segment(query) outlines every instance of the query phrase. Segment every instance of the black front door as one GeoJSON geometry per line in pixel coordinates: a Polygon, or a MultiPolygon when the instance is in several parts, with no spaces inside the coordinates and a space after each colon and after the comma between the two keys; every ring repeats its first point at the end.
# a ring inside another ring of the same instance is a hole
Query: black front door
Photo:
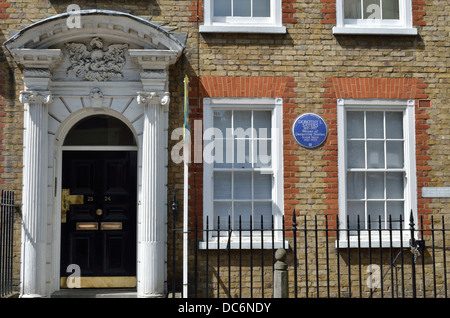
{"type": "Polygon", "coordinates": [[[71,264],[77,264],[81,270],[81,277],[124,276],[136,276],[136,221],[137,155],[136,151],[63,151],[62,189],[62,202],[63,208],[61,242],[61,277],[68,276],[72,274],[67,272],[67,267],[71,264]]]}

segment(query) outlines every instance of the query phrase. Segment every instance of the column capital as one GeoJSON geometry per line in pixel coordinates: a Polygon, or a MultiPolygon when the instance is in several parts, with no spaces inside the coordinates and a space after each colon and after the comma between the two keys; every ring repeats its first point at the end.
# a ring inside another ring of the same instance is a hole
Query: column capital
{"type": "Polygon", "coordinates": [[[50,91],[22,91],[20,92],[19,101],[22,103],[33,103],[48,104],[52,102],[52,95],[50,91]]]}
{"type": "Polygon", "coordinates": [[[161,105],[164,106],[168,105],[170,101],[170,93],[168,92],[138,92],[137,100],[138,104],[146,105],[152,101],[157,102],[161,105]]]}

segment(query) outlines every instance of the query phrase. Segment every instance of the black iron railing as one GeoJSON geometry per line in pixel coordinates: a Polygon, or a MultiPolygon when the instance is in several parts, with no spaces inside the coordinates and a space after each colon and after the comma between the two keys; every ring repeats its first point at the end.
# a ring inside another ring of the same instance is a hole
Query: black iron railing
{"type": "MultiPolygon", "coordinates": [[[[287,252],[289,297],[302,298],[369,298],[400,298],[431,297],[448,298],[447,261],[448,249],[445,242],[449,240],[444,218],[427,217],[428,222],[421,217],[418,223],[411,217],[407,226],[401,218],[395,222],[389,219],[385,222],[380,219],[367,222],[368,226],[363,228],[358,219],[356,228],[344,229],[339,225],[339,221],[328,216],[316,216],[296,215],[294,210],[292,221],[284,219],[282,228],[238,228],[232,229],[230,219],[227,223],[228,229],[221,225],[218,219],[216,224],[220,226],[208,228],[208,219],[193,218],[189,231],[188,297],[199,298],[243,297],[248,298],[271,298],[275,287],[273,279],[275,254],[278,248],[285,248],[287,252]]],[[[182,230],[176,228],[174,217],[172,243],[172,268],[168,271],[171,276],[170,293],[180,292],[182,277],[181,261],[174,262],[181,259],[182,230]]],[[[261,225],[265,223],[261,217],[261,225]]]]}
{"type": "Polygon", "coordinates": [[[14,192],[2,190],[1,192],[0,205],[0,297],[4,297],[12,293],[13,283],[13,244],[14,208],[14,192]]]}

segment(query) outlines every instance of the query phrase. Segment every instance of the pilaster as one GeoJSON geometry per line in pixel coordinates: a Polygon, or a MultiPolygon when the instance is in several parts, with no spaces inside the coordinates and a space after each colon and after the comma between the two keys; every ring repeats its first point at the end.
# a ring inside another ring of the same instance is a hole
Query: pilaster
{"type": "Polygon", "coordinates": [[[167,173],[166,169],[167,163],[167,125],[168,117],[167,108],[170,100],[169,93],[159,92],[138,92],[137,102],[144,106],[144,127],[142,151],[142,179],[141,208],[138,217],[138,258],[137,289],[138,297],[163,297],[165,293],[165,261],[167,237],[167,229],[166,225],[167,211],[166,203],[167,199],[167,173]]]}
{"type": "Polygon", "coordinates": [[[47,146],[48,115],[47,106],[52,100],[52,95],[49,91],[28,90],[20,92],[20,100],[24,105],[24,129],[23,184],[22,230],[21,297],[46,297],[46,269],[47,219],[47,177],[48,155],[47,146]]]}

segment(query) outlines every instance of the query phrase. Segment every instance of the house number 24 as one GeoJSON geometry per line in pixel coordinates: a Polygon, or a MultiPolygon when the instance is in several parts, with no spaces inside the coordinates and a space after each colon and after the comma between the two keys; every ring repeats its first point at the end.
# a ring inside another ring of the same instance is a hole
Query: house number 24
{"type": "MultiPolygon", "coordinates": [[[[109,196],[104,196],[104,200],[105,202],[109,202],[111,201],[111,197],[109,196]]],[[[94,197],[90,196],[88,196],[87,199],[88,202],[92,202],[94,201],[94,197]]]]}

